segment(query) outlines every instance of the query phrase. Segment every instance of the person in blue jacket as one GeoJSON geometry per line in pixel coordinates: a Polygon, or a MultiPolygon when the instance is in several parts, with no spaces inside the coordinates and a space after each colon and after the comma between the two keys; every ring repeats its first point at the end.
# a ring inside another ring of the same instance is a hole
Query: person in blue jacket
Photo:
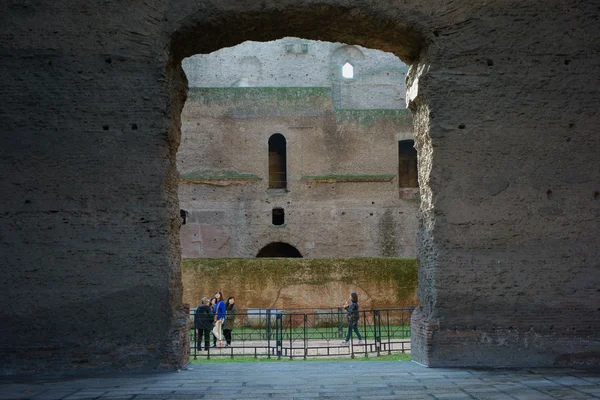
{"type": "Polygon", "coordinates": [[[357,293],[353,292],[350,295],[350,301],[345,301],[344,308],[347,312],[348,327],[347,334],[345,339],[342,343],[342,345],[347,345],[352,335],[352,331],[355,332],[359,340],[358,345],[362,344],[362,337],[358,329],[358,323],[360,316],[358,304],[358,297],[357,293]]]}
{"type": "Polygon", "coordinates": [[[222,293],[221,291],[216,291],[215,296],[216,302],[214,312],[214,319],[215,325],[213,329],[213,333],[218,340],[217,347],[223,347],[223,324],[225,320],[226,312],[226,308],[222,293]]]}

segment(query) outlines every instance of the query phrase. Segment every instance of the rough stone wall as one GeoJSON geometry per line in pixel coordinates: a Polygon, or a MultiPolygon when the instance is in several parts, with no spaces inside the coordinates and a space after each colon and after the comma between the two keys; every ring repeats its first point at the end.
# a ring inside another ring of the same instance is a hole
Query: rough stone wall
{"type": "MultiPolygon", "coordinates": [[[[186,224],[180,229],[183,258],[255,257],[260,249],[272,242],[286,242],[297,248],[304,257],[415,257],[418,198],[399,198],[397,175],[398,167],[397,132],[411,132],[412,119],[406,110],[333,111],[330,88],[191,88],[182,115],[182,138],[177,156],[179,170],[183,178],[179,188],[180,207],[187,212],[186,224]],[[287,169],[287,190],[269,190],[268,163],[268,139],[277,132],[286,137],[287,169]],[[274,207],[284,208],[286,222],[282,225],[272,225],[272,211],[274,207]]],[[[419,189],[412,189],[413,197],[419,189]]]]}
{"type": "Polygon", "coordinates": [[[406,92],[405,79],[408,67],[393,54],[374,49],[337,43],[309,40],[291,37],[263,43],[248,41],[236,46],[219,50],[210,54],[200,54],[185,59],[181,62],[190,87],[333,87],[334,105],[336,109],[393,109],[406,108],[405,94],[406,92]],[[341,73],[341,68],[348,61],[354,68],[354,77],[350,79],[344,78],[341,73]]]}
{"type": "Polygon", "coordinates": [[[0,246],[2,253],[0,359],[4,375],[30,371],[66,371],[173,366],[185,362],[185,342],[179,342],[181,292],[177,230],[176,170],[174,165],[178,128],[187,85],[179,64],[185,56],[209,52],[247,40],[271,40],[289,36],[356,44],[393,52],[413,67],[408,91],[416,114],[422,202],[419,259],[419,315],[414,321],[413,358],[429,365],[543,365],[598,362],[600,322],[598,303],[600,171],[597,166],[600,59],[597,50],[599,4],[590,0],[550,0],[545,2],[445,0],[391,2],[387,1],[284,0],[259,2],[151,0],[142,3],[109,0],[98,3],[41,0],[33,2],[4,1],[0,5],[0,124],[0,190],[0,246]]]}

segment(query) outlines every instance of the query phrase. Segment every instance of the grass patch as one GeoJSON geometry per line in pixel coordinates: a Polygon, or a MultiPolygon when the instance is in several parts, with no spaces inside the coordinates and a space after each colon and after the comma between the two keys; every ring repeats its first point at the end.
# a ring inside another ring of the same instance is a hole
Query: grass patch
{"type": "Polygon", "coordinates": [[[411,357],[410,354],[400,354],[390,355],[384,355],[377,357],[374,355],[367,357],[361,354],[356,354],[354,359],[347,357],[330,358],[320,357],[310,358],[306,360],[299,358],[292,360],[286,357],[279,360],[276,357],[270,358],[263,357],[255,358],[251,356],[234,356],[234,358],[227,356],[211,356],[211,360],[203,359],[194,359],[190,356],[190,364],[209,364],[240,363],[251,362],[255,363],[266,362],[288,362],[319,362],[362,361],[410,361],[411,357]]]}

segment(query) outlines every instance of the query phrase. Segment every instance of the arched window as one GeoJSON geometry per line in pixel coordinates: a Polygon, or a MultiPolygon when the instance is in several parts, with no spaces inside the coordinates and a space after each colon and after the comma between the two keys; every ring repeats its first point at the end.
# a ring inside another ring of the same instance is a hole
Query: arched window
{"type": "Polygon", "coordinates": [[[349,79],[353,78],[354,74],[353,67],[349,62],[347,62],[343,65],[342,70],[342,76],[345,78],[349,79]]]}
{"type": "Polygon", "coordinates": [[[287,185],[286,158],[286,141],[284,136],[278,133],[272,135],[269,139],[268,143],[269,153],[269,189],[286,189],[287,185]]]}
{"type": "Polygon", "coordinates": [[[281,242],[274,242],[267,245],[260,250],[256,257],[259,258],[265,257],[276,258],[302,258],[301,253],[293,246],[289,244],[281,242]]]}
{"type": "Polygon", "coordinates": [[[399,187],[403,188],[418,187],[417,158],[417,152],[414,146],[414,140],[405,140],[399,142],[398,146],[399,158],[399,166],[398,179],[399,187]]]}

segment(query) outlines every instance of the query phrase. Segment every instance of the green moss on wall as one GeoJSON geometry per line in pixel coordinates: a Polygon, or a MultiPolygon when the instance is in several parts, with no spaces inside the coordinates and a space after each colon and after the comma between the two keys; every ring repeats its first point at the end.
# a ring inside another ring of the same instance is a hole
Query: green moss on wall
{"type": "Polygon", "coordinates": [[[350,182],[387,182],[393,180],[396,176],[392,174],[325,174],[322,175],[308,175],[302,176],[301,180],[320,181],[327,181],[350,182]]]}
{"type": "Polygon", "coordinates": [[[376,122],[389,121],[399,125],[411,125],[413,119],[410,110],[406,109],[383,109],[361,110],[336,109],[335,112],[336,124],[353,123],[361,127],[372,127],[376,122]]]}
{"type": "Polygon", "coordinates": [[[267,101],[290,103],[317,101],[329,100],[331,97],[331,88],[327,87],[235,87],[228,88],[217,87],[213,88],[190,88],[188,92],[188,99],[209,104],[214,103],[237,104],[244,103],[248,101],[260,102],[269,102],[267,101]]]}
{"type": "Polygon", "coordinates": [[[202,285],[213,290],[222,287],[226,281],[229,289],[237,293],[244,291],[250,293],[259,293],[266,287],[279,289],[295,285],[323,285],[333,281],[356,285],[368,290],[375,303],[384,304],[414,305],[414,299],[417,283],[417,259],[387,258],[348,258],[326,259],[270,258],[257,258],[253,259],[182,259],[182,270],[184,277],[184,287],[191,285],[202,285]],[[384,288],[393,290],[395,299],[377,299],[378,292],[382,292],[384,288]]]}
{"type": "Polygon", "coordinates": [[[186,180],[231,180],[262,180],[260,177],[254,174],[246,173],[230,170],[223,170],[203,169],[185,173],[180,174],[180,178],[186,180]]]}

